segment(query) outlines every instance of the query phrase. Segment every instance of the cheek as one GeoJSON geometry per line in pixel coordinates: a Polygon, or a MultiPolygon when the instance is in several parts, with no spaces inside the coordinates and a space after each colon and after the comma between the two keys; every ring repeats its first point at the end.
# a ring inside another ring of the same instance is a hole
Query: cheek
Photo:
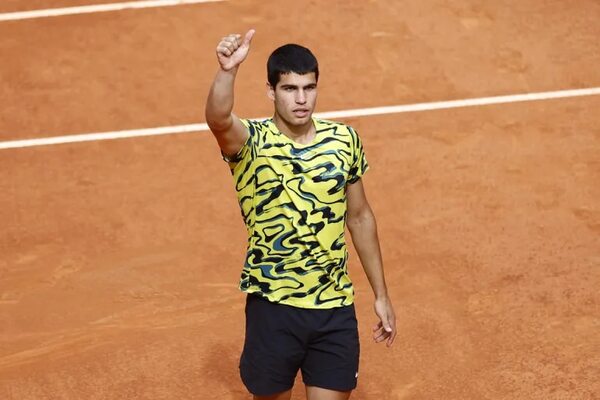
{"type": "Polygon", "coordinates": [[[276,109],[281,113],[284,113],[287,108],[287,106],[285,100],[282,96],[279,96],[275,98],[275,105],[276,109]]]}
{"type": "Polygon", "coordinates": [[[276,102],[278,106],[285,108],[289,106],[291,104],[293,104],[293,96],[285,95],[286,94],[279,96],[276,98],[276,102]]]}

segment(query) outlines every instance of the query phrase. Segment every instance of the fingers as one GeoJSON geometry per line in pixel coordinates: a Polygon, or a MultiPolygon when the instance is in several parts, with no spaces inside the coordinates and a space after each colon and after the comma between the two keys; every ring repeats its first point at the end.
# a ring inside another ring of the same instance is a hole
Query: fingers
{"type": "Polygon", "coordinates": [[[374,341],[377,343],[381,342],[387,339],[390,335],[391,334],[382,330],[378,330],[373,336],[374,341]]]}
{"type": "Polygon", "coordinates": [[[386,345],[389,348],[393,343],[397,334],[395,317],[393,313],[392,313],[388,315],[384,315],[378,323],[372,327],[373,333],[373,340],[377,343],[379,343],[387,340],[386,345]]]}
{"type": "Polygon", "coordinates": [[[390,347],[393,343],[396,336],[396,332],[394,329],[392,332],[388,332],[383,329],[380,329],[373,334],[373,339],[375,343],[379,343],[387,340],[386,345],[388,347],[390,347]]]}
{"type": "Polygon", "coordinates": [[[251,29],[243,36],[239,34],[230,34],[222,38],[217,47],[217,52],[223,55],[228,57],[234,54],[239,47],[245,46],[249,47],[253,37],[255,33],[255,29],[251,29]]]}
{"type": "Polygon", "coordinates": [[[394,341],[397,334],[398,333],[394,330],[390,335],[387,341],[386,345],[387,347],[391,347],[392,346],[394,341]]]}
{"type": "Polygon", "coordinates": [[[226,56],[230,56],[238,49],[241,44],[241,34],[230,34],[230,35],[223,37],[219,43],[217,47],[217,52],[226,56]]]}
{"type": "Polygon", "coordinates": [[[382,327],[382,325],[381,321],[379,322],[375,325],[374,326],[372,329],[373,331],[374,332],[382,327]]]}
{"type": "Polygon", "coordinates": [[[389,333],[383,329],[383,326],[381,321],[380,320],[373,328],[373,337],[374,341],[378,343],[386,339],[389,335],[389,333]]]}

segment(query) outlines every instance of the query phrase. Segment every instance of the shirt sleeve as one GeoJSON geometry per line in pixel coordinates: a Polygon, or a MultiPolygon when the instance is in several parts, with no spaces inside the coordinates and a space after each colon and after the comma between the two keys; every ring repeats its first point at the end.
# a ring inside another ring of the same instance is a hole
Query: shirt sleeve
{"type": "Polygon", "coordinates": [[[369,167],[364,151],[363,147],[362,142],[358,134],[353,128],[349,127],[352,139],[352,158],[349,172],[348,176],[347,183],[351,184],[357,182],[369,168],[369,167]]]}
{"type": "Polygon", "coordinates": [[[254,146],[256,134],[256,122],[251,120],[245,119],[239,119],[242,123],[247,129],[249,133],[248,137],[246,141],[240,150],[234,156],[228,157],[221,151],[221,154],[224,161],[227,162],[232,172],[232,173],[238,168],[242,165],[246,165],[252,160],[255,155],[255,151],[254,146]]]}

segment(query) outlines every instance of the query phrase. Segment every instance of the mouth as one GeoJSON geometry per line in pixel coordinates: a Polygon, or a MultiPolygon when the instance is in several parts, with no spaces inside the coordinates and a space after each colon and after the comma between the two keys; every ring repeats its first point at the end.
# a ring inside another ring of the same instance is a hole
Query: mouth
{"type": "Polygon", "coordinates": [[[308,115],[310,111],[307,109],[296,109],[292,110],[293,114],[297,117],[304,117],[308,115]]]}

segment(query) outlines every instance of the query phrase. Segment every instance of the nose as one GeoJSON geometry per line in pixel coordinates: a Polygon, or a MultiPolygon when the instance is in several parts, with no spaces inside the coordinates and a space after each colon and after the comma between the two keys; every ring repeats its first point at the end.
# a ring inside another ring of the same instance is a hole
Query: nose
{"type": "Polygon", "coordinates": [[[298,104],[302,104],[306,103],[306,95],[304,90],[302,89],[301,89],[297,91],[296,99],[296,103],[298,104]]]}

